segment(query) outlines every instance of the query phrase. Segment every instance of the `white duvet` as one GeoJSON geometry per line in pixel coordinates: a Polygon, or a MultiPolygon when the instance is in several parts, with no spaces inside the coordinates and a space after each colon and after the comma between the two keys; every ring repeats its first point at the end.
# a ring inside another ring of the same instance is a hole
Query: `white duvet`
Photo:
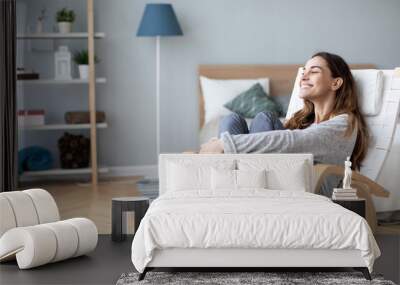
{"type": "Polygon", "coordinates": [[[132,261],[136,269],[141,273],[152,258],[155,249],[176,248],[261,248],[342,249],[359,249],[367,267],[372,271],[374,260],[380,255],[380,251],[366,221],[358,215],[332,202],[326,197],[305,192],[266,190],[249,190],[213,193],[193,191],[172,192],[164,194],[153,202],[142,221],[134,238],[132,246],[132,261]]]}

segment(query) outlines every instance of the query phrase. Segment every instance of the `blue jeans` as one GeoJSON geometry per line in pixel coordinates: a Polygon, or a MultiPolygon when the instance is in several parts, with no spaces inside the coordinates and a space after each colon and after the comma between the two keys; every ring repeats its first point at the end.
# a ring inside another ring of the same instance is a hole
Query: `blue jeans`
{"type": "Polygon", "coordinates": [[[247,134],[251,133],[264,132],[276,130],[281,130],[285,129],[283,125],[279,119],[274,113],[270,112],[260,112],[255,116],[250,125],[250,129],[248,128],[247,123],[243,117],[236,113],[233,113],[224,117],[220,122],[219,129],[219,136],[224,132],[228,132],[233,135],[240,134],[247,134]]]}

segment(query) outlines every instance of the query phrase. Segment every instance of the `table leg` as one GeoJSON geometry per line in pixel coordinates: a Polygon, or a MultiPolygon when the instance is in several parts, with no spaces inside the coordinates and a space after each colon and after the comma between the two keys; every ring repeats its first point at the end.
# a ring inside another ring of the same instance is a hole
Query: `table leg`
{"type": "Polygon", "coordinates": [[[123,220],[122,205],[123,204],[118,201],[112,201],[112,240],[115,241],[122,241],[124,240],[124,236],[122,232],[123,220]]]}

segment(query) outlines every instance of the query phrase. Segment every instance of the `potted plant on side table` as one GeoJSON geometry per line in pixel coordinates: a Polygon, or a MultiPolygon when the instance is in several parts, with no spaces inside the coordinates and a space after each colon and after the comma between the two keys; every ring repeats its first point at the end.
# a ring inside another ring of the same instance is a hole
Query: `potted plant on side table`
{"type": "MultiPolygon", "coordinates": [[[[74,62],[78,65],[80,79],[88,79],[89,63],[89,55],[87,50],[82,50],[82,51],[75,53],[73,58],[74,62]]],[[[94,60],[96,64],[97,62],[98,64],[99,60],[95,55],[94,60]]]]}
{"type": "Polygon", "coordinates": [[[64,9],[59,10],[56,15],[56,19],[58,24],[59,32],[62,33],[70,33],[72,29],[72,23],[74,22],[75,18],[75,13],[73,10],[69,10],[66,8],[62,8],[64,9]]]}

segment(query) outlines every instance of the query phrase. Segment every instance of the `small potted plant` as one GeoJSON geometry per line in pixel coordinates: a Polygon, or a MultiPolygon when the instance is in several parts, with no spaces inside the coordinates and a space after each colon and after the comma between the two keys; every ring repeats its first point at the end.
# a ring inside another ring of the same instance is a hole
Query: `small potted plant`
{"type": "Polygon", "coordinates": [[[62,8],[64,9],[59,10],[56,15],[56,19],[58,24],[60,34],[61,33],[70,33],[71,31],[72,23],[74,22],[75,18],[75,13],[73,10],[69,10],[66,8],[62,8]]]}
{"type": "MultiPolygon", "coordinates": [[[[75,53],[73,58],[74,62],[78,65],[80,79],[88,79],[88,71],[89,59],[89,55],[87,50],[81,50],[83,51],[77,52],[75,53]]],[[[98,63],[99,61],[97,57],[95,55],[94,59],[95,63],[98,63]]]]}

